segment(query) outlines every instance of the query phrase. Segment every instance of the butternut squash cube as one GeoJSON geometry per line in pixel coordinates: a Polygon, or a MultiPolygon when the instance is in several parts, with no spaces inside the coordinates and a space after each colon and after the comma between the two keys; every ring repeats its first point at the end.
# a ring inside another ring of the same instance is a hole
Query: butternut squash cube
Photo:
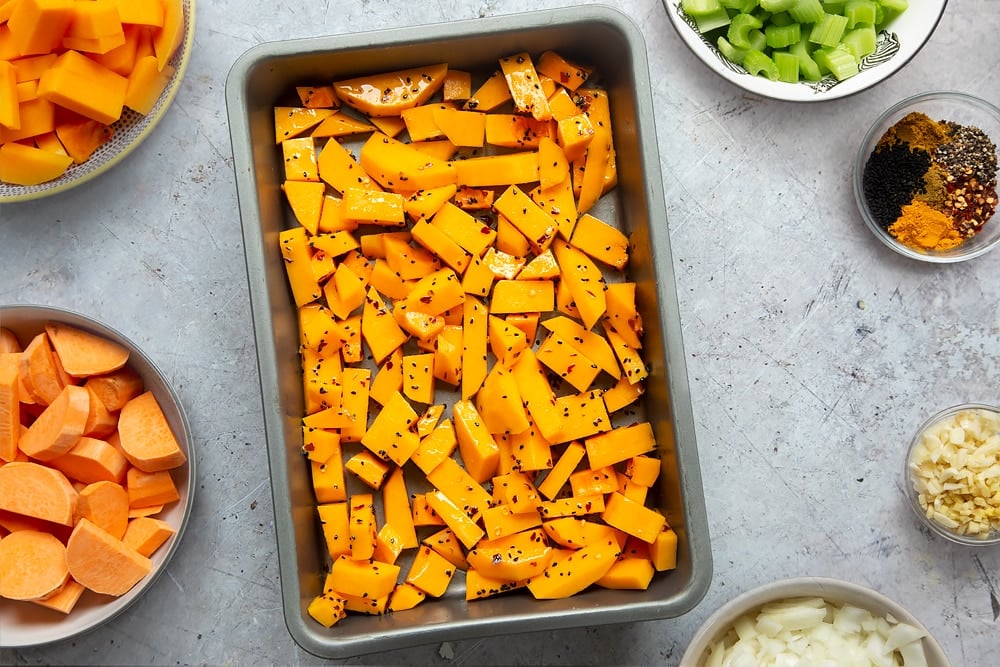
{"type": "Polygon", "coordinates": [[[562,277],[575,303],[585,327],[591,330],[606,310],[605,280],[600,270],[587,255],[560,239],[553,243],[553,249],[562,277]]]}
{"type": "Polygon", "coordinates": [[[501,538],[541,526],[542,521],[541,516],[537,509],[532,509],[522,512],[514,512],[508,505],[498,505],[486,509],[482,515],[486,534],[488,539],[501,538]]]}
{"type": "Polygon", "coordinates": [[[327,550],[331,560],[335,561],[342,555],[350,555],[351,551],[348,502],[335,502],[333,503],[322,503],[317,506],[317,510],[327,550]]]}
{"type": "Polygon", "coordinates": [[[663,571],[676,568],[677,560],[677,550],[678,536],[669,526],[665,526],[650,545],[650,558],[654,566],[657,571],[663,571]]]}
{"type": "Polygon", "coordinates": [[[460,110],[446,104],[432,106],[432,115],[434,123],[438,126],[449,141],[456,146],[463,147],[481,148],[484,144],[486,125],[489,117],[485,113],[477,111],[460,110]]]}
{"type": "Polygon", "coordinates": [[[563,517],[581,517],[594,514],[599,514],[605,510],[604,496],[600,494],[584,496],[575,496],[544,501],[540,505],[540,513],[545,520],[563,517]]]}
{"type": "Polygon", "coordinates": [[[491,314],[488,319],[488,332],[490,348],[500,365],[507,368],[511,368],[521,353],[530,346],[530,342],[524,332],[512,323],[491,314]]]}
{"type": "Polygon", "coordinates": [[[501,69],[507,82],[515,108],[520,113],[529,114],[537,120],[546,120],[552,117],[546,96],[539,81],[539,77],[529,52],[522,52],[517,54],[500,59],[501,69]]]}
{"type": "Polygon", "coordinates": [[[411,456],[411,459],[426,476],[444,461],[449,458],[457,447],[457,439],[451,419],[444,418],[427,436],[422,438],[418,447],[411,456]]]}
{"type": "Polygon", "coordinates": [[[395,587],[400,568],[394,564],[363,560],[342,556],[332,563],[327,582],[336,592],[354,596],[375,599],[388,596],[395,587]]]}
{"type": "Polygon", "coordinates": [[[421,546],[417,551],[405,580],[409,584],[414,586],[432,597],[440,597],[444,595],[454,575],[456,569],[453,564],[428,546],[421,546]]]}
{"type": "Polygon", "coordinates": [[[433,225],[422,217],[413,225],[411,232],[414,240],[459,274],[464,273],[473,257],[448,235],[438,227],[433,225]]]}
{"type": "Polygon", "coordinates": [[[553,599],[567,597],[575,594],[595,583],[608,572],[617,560],[620,548],[615,540],[607,540],[588,545],[578,550],[557,550],[545,571],[529,580],[527,585],[535,599],[553,599]]]}
{"type": "Polygon", "coordinates": [[[646,590],[655,574],[655,570],[650,560],[646,558],[629,557],[620,559],[613,564],[606,574],[596,581],[597,585],[604,588],[624,590],[646,590]]]}
{"type": "MultiPolygon", "coordinates": [[[[373,191],[383,190],[365,171],[345,147],[335,140],[329,140],[323,147],[316,161],[320,178],[341,194],[350,188],[360,188],[373,191]]],[[[275,114],[283,117],[287,114],[289,118],[283,118],[286,127],[279,130],[279,141],[294,136],[318,123],[317,116],[324,118],[335,112],[330,110],[318,109],[296,109],[276,108],[275,114]]]]}
{"type": "Polygon", "coordinates": [[[414,524],[412,509],[402,468],[396,467],[392,471],[383,486],[383,512],[385,525],[391,525],[400,539],[400,542],[404,549],[415,548],[418,542],[414,524]]]}
{"type": "Polygon", "coordinates": [[[13,10],[7,22],[10,32],[10,42],[15,52],[22,56],[44,54],[54,50],[61,45],[62,38],[73,21],[76,9],[74,0],[18,0],[13,6],[13,10]]]}
{"type": "Polygon", "coordinates": [[[497,199],[494,204],[495,210],[509,219],[528,240],[534,253],[539,255],[548,248],[556,234],[557,228],[556,222],[524,192],[515,185],[510,185],[497,199]]]}
{"type": "Polygon", "coordinates": [[[453,69],[449,69],[445,77],[442,89],[442,98],[447,101],[453,101],[466,100],[470,98],[472,93],[471,84],[471,72],[453,69]]]}
{"type": "Polygon", "coordinates": [[[107,125],[112,124],[121,117],[129,80],[72,49],[62,53],[40,79],[37,94],[41,98],[107,125]]]}
{"type": "Polygon", "coordinates": [[[370,450],[362,450],[347,460],[344,465],[345,470],[352,473],[361,481],[374,490],[380,489],[390,470],[390,466],[384,461],[376,456],[370,450]]]}
{"type": "Polygon", "coordinates": [[[405,69],[333,82],[333,87],[336,94],[344,103],[370,116],[399,116],[403,110],[423,104],[442,87],[448,68],[446,62],[425,67],[405,69]]]}
{"type": "Polygon", "coordinates": [[[507,186],[517,184],[531,183],[538,180],[538,155],[536,150],[469,158],[455,162],[455,181],[459,186],[480,187],[507,186]]]}
{"type": "MultiPolygon", "coordinates": [[[[611,422],[599,390],[577,393],[557,397],[555,401],[555,409],[561,414],[562,420],[561,428],[557,436],[549,439],[554,443],[585,438],[611,429],[611,422]]],[[[591,459],[591,466],[602,466],[604,462],[596,462],[591,459]]]]}
{"type": "MultiPolygon", "coordinates": [[[[419,403],[430,404],[434,402],[434,381],[433,366],[435,357],[433,353],[403,355],[403,394],[411,400],[419,403]]],[[[443,328],[443,320],[440,324],[443,328]]]]}
{"type": "Polygon", "coordinates": [[[418,190],[408,195],[404,201],[404,209],[407,215],[415,222],[433,217],[456,193],[457,187],[453,182],[439,187],[418,190]]]}
{"type": "MultiPolygon", "coordinates": [[[[335,562],[359,562],[366,561],[373,557],[377,537],[374,507],[372,494],[365,493],[351,495],[349,499],[349,532],[351,547],[351,557],[341,557],[335,562]]],[[[352,595],[378,597],[389,594],[387,590],[377,589],[370,591],[360,590],[353,586],[364,585],[357,581],[346,584],[335,582],[335,591],[352,595]]],[[[353,567],[349,565],[343,567],[342,573],[349,579],[351,574],[360,573],[353,567]]]]}
{"type": "Polygon", "coordinates": [[[593,258],[619,270],[623,270],[628,261],[628,239],[622,232],[603,221],[589,214],[585,213],[578,218],[571,241],[574,246],[593,258]]]}
{"type": "Polygon", "coordinates": [[[374,133],[361,148],[359,161],[365,172],[383,187],[391,191],[408,193],[418,190],[438,187],[457,182],[457,172],[454,163],[432,158],[413,147],[381,133],[374,133]]]}
{"type": "Polygon", "coordinates": [[[558,376],[570,384],[579,392],[586,391],[600,372],[600,368],[596,364],[556,333],[550,333],[536,352],[538,360],[547,366],[558,376]]]}
{"type": "Polygon", "coordinates": [[[29,186],[45,182],[60,177],[72,163],[73,159],[66,155],[61,155],[23,144],[10,142],[0,145],[0,180],[13,184],[29,186]]]}
{"type": "Polygon", "coordinates": [[[511,99],[511,93],[502,70],[495,70],[476,90],[463,106],[464,109],[485,112],[492,111],[507,101],[511,99]]]}
{"type": "Polygon", "coordinates": [[[505,314],[519,312],[547,312],[552,310],[555,302],[555,287],[553,282],[548,280],[516,280],[500,280],[494,286],[490,306],[490,311],[497,314],[505,314]]]}
{"type": "Polygon", "coordinates": [[[395,564],[397,559],[404,549],[402,539],[394,527],[390,523],[385,523],[379,530],[376,537],[376,545],[373,557],[374,560],[385,563],[395,564]]]}
{"type": "Polygon", "coordinates": [[[467,548],[471,548],[481,540],[484,534],[483,530],[456,505],[439,490],[435,490],[425,494],[426,503],[455,534],[461,543],[467,548]]]}
{"type": "Polygon", "coordinates": [[[461,544],[451,529],[444,528],[421,540],[421,544],[431,548],[450,562],[458,569],[464,570],[468,570],[468,563],[465,557],[465,552],[461,544]]]}
{"type": "Polygon", "coordinates": [[[497,233],[481,221],[451,203],[444,203],[430,221],[434,226],[442,231],[465,250],[476,257],[482,257],[487,250],[493,244],[497,233]]]}
{"type": "Polygon", "coordinates": [[[630,499],[617,491],[609,494],[605,508],[601,514],[601,518],[608,524],[630,535],[649,543],[654,542],[663,529],[666,523],[665,517],[658,512],[630,499]]]}
{"type": "Polygon", "coordinates": [[[551,78],[561,86],[573,92],[585,83],[592,73],[593,68],[575,63],[567,59],[555,51],[547,50],[540,54],[536,68],[538,72],[551,78]]]}
{"type": "MultiPolygon", "coordinates": [[[[360,120],[341,112],[337,112],[325,119],[309,133],[311,137],[318,138],[343,137],[375,131],[375,126],[365,120],[360,120]]],[[[321,108],[316,106],[317,102],[311,101],[307,106],[311,104],[313,108],[321,108]]]]}
{"type": "Polygon", "coordinates": [[[492,434],[518,434],[527,430],[530,425],[515,378],[502,364],[495,364],[488,373],[475,397],[476,408],[487,431],[492,434]]]}
{"type": "Polygon", "coordinates": [[[570,475],[570,483],[572,491],[572,495],[577,497],[598,494],[605,494],[617,491],[619,487],[615,469],[611,466],[600,467],[577,471],[570,475]]]}
{"type": "Polygon", "coordinates": [[[589,544],[600,542],[606,542],[614,539],[614,529],[605,524],[569,516],[545,520],[542,527],[548,537],[557,544],[568,549],[579,549],[589,544]]]}
{"type": "Polygon", "coordinates": [[[286,272],[296,305],[300,307],[317,300],[322,293],[313,273],[310,263],[310,250],[306,229],[301,227],[280,231],[279,236],[279,244],[284,262],[286,272]]]}
{"type": "Polygon", "coordinates": [[[383,460],[390,460],[400,466],[404,465],[419,445],[419,438],[411,428],[417,420],[418,416],[405,398],[400,393],[394,393],[379,412],[361,440],[362,444],[383,460]]]}
{"type": "Polygon", "coordinates": [[[470,568],[490,578],[512,581],[531,578],[542,573],[553,559],[553,548],[547,544],[544,533],[540,528],[536,528],[500,538],[483,540],[467,553],[467,558],[470,568]]]}
{"type": "Polygon", "coordinates": [[[409,610],[415,607],[425,599],[426,595],[423,591],[409,583],[404,582],[397,584],[390,596],[387,610],[392,612],[409,610]]]}
{"type": "Polygon", "coordinates": [[[307,612],[312,618],[325,627],[330,628],[342,619],[346,617],[346,600],[335,593],[324,593],[313,598],[307,608],[307,612]]]}

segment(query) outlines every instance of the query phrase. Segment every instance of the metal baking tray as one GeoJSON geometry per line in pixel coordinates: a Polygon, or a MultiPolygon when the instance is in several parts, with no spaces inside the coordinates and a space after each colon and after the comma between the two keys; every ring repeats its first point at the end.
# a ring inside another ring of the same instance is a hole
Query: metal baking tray
{"type": "Polygon", "coordinates": [[[303,649],[320,656],[338,658],[447,640],[677,617],[691,610],[706,593],[712,576],[712,557],[681,332],[644,41],[634,22],[616,9],[591,5],[413,27],[268,43],[251,48],[236,61],[227,80],[226,93],[259,366],[285,619],[291,636],[303,649]],[[592,590],[565,600],[537,601],[524,591],[466,603],[462,575],[457,575],[445,598],[426,601],[412,610],[379,616],[352,615],[328,630],[312,620],[305,611],[311,599],[320,592],[327,555],[317,523],[309,467],[301,452],[300,421],[303,409],[296,315],[277,241],[279,232],[296,224],[281,192],[282,160],[274,141],[273,106],[288,102],[295,86],[445,61],[454,68],[480,73],[479,81],[497,68],[498,58],[526,50],[535,55],[548,48],[595,67],[610,99],[618,169],[618,187],[602,199],[594,214],[626,231],[634,245],[628,274],[637,284],[637,300],[645,326],[644,353],[651,370],[641,410],[652,424],[664,464],[654,498],[679,536],[678,568],[657,576],[647,591],[592,590]]]}

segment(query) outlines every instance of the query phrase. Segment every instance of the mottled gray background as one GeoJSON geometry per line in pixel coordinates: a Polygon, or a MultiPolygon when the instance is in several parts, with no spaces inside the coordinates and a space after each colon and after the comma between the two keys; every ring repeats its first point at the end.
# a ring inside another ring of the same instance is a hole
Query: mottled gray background
{"type": "MultiPolygon", "coordinates": [[[[662,169],[715,564],[714,582],[704,601],[688,615],[673,620],[437,644],[350,660],[346,664],[675,664],[698,626],[717,607],[745,589],[792,575],[829,575],[875,587],[914,611],[936,636],[956,667],[1000,665],[997,591],[1000,586],[1000,550],[955,547],[919,529],[904,504],[900,482],[903,451],[914,427],[939,408],[967,400],[998,402],[1000,252],[960,265],[936,266],[905,260],[880,245],[863,225],[854,207],[850,179],[857,144],[876,115],[902,97],[932,88],[960,89],[1000,103],[1000,4],[994,0],[953,0],[929,45],[902,71],[872,91],[818,106],[773,102],[745,93],[713,75],[683,47],[658,0],[607,1],[636,20],[647,39],[662,169]]],[[[92,634],[48,647],[3,652],[2,664],[314,664],[320,660],[296,647],[284,627],[276,562],[272,510],[224,91],[226,75],[237,56],[262,41],[404,26],[584,3],[543,0],[397,2],[389,0],[305,2],[200,1],[194,50],[184,84],[164,121],[125,162],[85,187],[34,203],[3,206],[0,212],[0,303],[38,302],[70,307],[114,324],[140,344],[163,369],[187,407],[198,450],[197,499],[189,530],[166,575],[126,614],[92,634]]]]}

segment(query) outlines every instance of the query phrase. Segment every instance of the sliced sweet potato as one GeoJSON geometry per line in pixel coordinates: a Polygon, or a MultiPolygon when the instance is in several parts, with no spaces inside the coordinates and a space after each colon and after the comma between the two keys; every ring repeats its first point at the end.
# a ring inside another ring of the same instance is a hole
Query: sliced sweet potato
{"type": "Polygon", "coordinates": [[[45,329],[53,349],[58,356],[66,372],[75,377],[79,377],[109,373],[124,367],[129,357],[129,349],[104,337],[62,323],[47,323],[45,329]]]}
{"type": "Polygon", "coordinates": [[[16,600],[33,600],[42,599],[60,590],[67,581],[69,574],[66,555],[66,547],[54,536],[46,532],[30,530],[14,532],[0,540],[0,597],[16,600]]]}
{"type": "Polygon", "coordinates": [[[0,466],[0,510],[5,510],[26,516],[66,525],[72,525],[79,495],[62,472],[34,462],[19,462],[15,461],[0,466]]]}
{"type": "Polygon", "coordinates": [[[127,401],[141,394],[143,390],[143,383],[141,377],[128,365],[116,371],[100,375],[94,375],[88,378],[84,384],[92,390],[100,399],[109,412],[119,412],[127,401]]]}
{"type": "Polygon", "coordinates": [[[48,337],[45,333],[40,333],[31,340],[21,355],[19,369],[20,379],[34,401],[46,405],[52,403],[66,384],[65,377],[61,374],[53,353],[48,337]]]}
{"type": "Polygon", "coordinates": [[[60,590],[44,599],[32,600],[35,604],[66,614],[70,613],[80,598],[85,589],[83,586],[71,578],[68,578],[66,582],[60,590]]]}
{"type": "Polygon", "coordinates": [[[187,459],[164,414],[153,392],[148,391],[128,401],[119,414],[118,431],[123,452],[132,465],[145,472],[156,472],[176,467],[183,464],[187,459]]]}
{"type": "Polygon", "coordinates": [[[0,461],[13,461],[18,451],[18,443],[21,429],[20,418],[20,385],[17,360],[19,356],[17,353],[0,353],[0,461]]]}
{"type": "Polygon", "coordinates": [[[23,349],[17,336],[9,329],[0,326],[0,353],[19,353],[23,351],[23,349]]]}
{"type": "Polygon", "coordinates": [[[171,525],[165,521],[151,517],[138,517],[129,522],[122,540],[127,545],[133,548],[139,553],[149,558],[175,531],[171,525]]]}
{"type": "Polygon", "coordinates": [[[115,432],[117,428],[117,415],[109,411],[93,389],[85,385],[84,387],[90,394],[90,410],[87,421],[84,428],[84,435],[99,438],[105,438],[115,432]]]}
{"type": "Polygon", "coordinates": [[[46,463],[63,472],[70,479],[88,484],[103,481],[119,484],[123,482],[129,463],[121,453],[105,440],[85,436],[80,438],[77,444],[65,454],[46,463]]]}
{"type": "Polygon", "coordinates": [[[167,504],[179,500],[179,493],[168,470],[152,472],[146,472],[136,467],[128,468],[126,476],[126,486],[128,494],[130,507],[136,508],[167,504]]]}
{"type": "Polygon", "coordinates": [[[81,518],[77,523],[66,545],[66,557],[69,573],[73,578],[88,589],[98,593],[119,596],[127,592],[152,570],[152,562],[105,531],[86,518],[81,518]]]}
{"type": "Polygon", "coordinates": [[[19,447],[28,456],[41,461],[48,461],[63,455],[75,445],[83,434],[89,414],[90,393],[84,388],[76,385],[69,385],[64,387],[57,397],[51,402],[31,425],[20,439],[19,447]]]}
{"type": "Polygon", "coordinates": [[[108,481],[99,481],[87,485],[79,494],[76,515],[77,519],[86,518],[116,538],[121,540],[128,526],[129,496],[125,489],[119,484],[108,481]]]}

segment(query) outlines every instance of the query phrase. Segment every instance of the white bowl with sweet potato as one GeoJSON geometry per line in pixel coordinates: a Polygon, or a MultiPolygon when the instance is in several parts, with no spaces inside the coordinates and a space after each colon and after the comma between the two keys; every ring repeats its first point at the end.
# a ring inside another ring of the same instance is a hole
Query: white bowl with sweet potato
{"type": "Polygon", "coordinates": [[[0,627],[0,647],[21,647],[45,644],[74,637],[116,617],[149,588],[177,549],[192,506],[195,465],[185,413],[175,394],[153,362],[127,338],[105,325],[77,313],[44,305],[0,306],[0,627]]]}

